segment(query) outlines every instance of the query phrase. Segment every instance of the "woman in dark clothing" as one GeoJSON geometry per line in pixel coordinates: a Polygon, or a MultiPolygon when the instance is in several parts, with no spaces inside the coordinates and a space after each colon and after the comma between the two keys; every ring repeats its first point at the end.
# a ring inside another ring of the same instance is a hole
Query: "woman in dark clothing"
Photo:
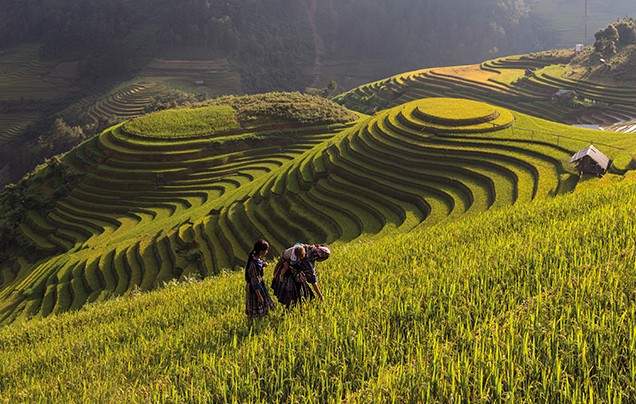
{"type": "Polygon", "coordinates": [[[324,261],[329,257],[331,252],[328,247],[321,245],[310,245],[298,244],[283,253],[275,271],[272,287],[279,301],[288,307],[292,306],[299,302],[314,299],[316,295],[323,301],[323,296],[318,284],[317,274],[315,269],[316,261],[324,261]]]}
{"type": "Polygon", "coordinates": [[[264,240],[257,240],[252,251],[249,255],[245,269],[246,293],[246,314],[250,319],[262,317],[266,315],[270,309],[274,308],[274,304],[269,295],[264,280],[264,269],[267,264],[264,259],[269,249],[269,244],[264,240]]]}

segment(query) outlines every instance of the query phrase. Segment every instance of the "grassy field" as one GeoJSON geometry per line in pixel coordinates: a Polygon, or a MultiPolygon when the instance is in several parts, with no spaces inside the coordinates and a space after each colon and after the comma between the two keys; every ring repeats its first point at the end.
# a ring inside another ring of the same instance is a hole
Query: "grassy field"
{"type": "Polygon", "coordinates": [[[173,138],[184,138],[204,136],[219,132],[225,132],[238,129],[240,126],[234,109],[227,105],[185,108],[161,111],[131,120],[123,125],[123,129],[129,133],[144,137],[173,138]]]}
{"type": "Polygon", "coordinates": [[[518,401],[631,402],[636,399],[636,277],[633,270],[636,239],[636,184],[632,176],[585,182],[572,195],[466,217],[454,222],[416,229],[410,233],[335,245],[333,257],[318,268],[327,300],[287,313],[279,307],[270,317],[249,325],[243,314],[243,275],[228,273],[203,282],[174,285],[149,294],[131,294],[104,304],[93,304],[78,312],[16,324],[0,329],[0,391],[3,401],[88,401],[329,402],[518,401]]]}
{"type": "MultiPolygon", "coordinates": [[[[587,130],[540,118],[566,119],[570,112],[550,100],[557,89],[571,89],[607,108],[585,115],[591,121],[615,122],[635,112],[636,89],[573,79],[563,64],[563,54],[501,58],[475,66],[419,70],[362,86],[335,98],[359,114],[325,99],[296,93],[274,93],[241,97],[228,96],[189,108],[172,109],[132,119],[109,128],[0,193],[0,401],[271,402],[625,401],[636,401],[636,346],[635,263],[636,139],[633,134],[587,130]],[[273,257],[295,241],[332,243],[335,255],[320,267],[320,280],[327,292],[326,302],[288,313],[280,308],[263,321],[248,324],[243,313],[242,265],[254,239],[269,239],[273,257]],[[569,162],[571,155],[592,143],[611,158],[610,174],[602,180],[581,180],[569,162]]],[[[126,119],[139,115],[158,87],[130,84],[85,107],[96,116],[126,119]]]]}
{"type": "Polygon", "coordinates": [[[52,192],[50,183],[28,179],[8,192],[3,200],[2,212],[13,212],[2,224],[6,258],[0,265],[0,322],[7,324],[21,318],[42,317],[78,309],[88,303],[111,299],[136,289],[150,290],[174,279],[212,276],[233,268],[240,268],[254,239],[266,237],[277,253],[296,240],[332,243],[401,233],[493,209],[554,197],[575,189],[578,179],[569,163],[570,156],[592,142],[613,160],[611,171],[620,174],[633,167],[636,139],[632,135],[584,130],[539,119],[488,104],[451,99],[417,100],[368,116],[357,115],[325,100],[290,93],[291,100],[306,97],[298,103],[286,102],[283,93],[227,99],[232,108],[215,103],[202,109],[167,111],[140,119],[150,126],[156,117],[187,116],[186,128],[205,128],[198,137],[183,138],[180,127],[169,129],[157,119],[157,127],[174,136],[146,137],[130,133],[129,124],[117,125],[79,146],[60,161],[64,171],[81,174],[64,183],[64,192],[52,192]],[[230,134],[209,133],[210,120],[201,111],[222,111],[212,122],[217,129],[233,110],[244,128],[230,134]],[[455,118],[447,116],[453,109],[455,118]]]}

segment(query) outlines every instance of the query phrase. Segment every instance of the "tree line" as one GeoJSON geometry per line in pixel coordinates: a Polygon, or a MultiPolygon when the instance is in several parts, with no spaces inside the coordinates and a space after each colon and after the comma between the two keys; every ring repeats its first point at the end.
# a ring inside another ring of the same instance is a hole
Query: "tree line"
{"type": "Polygon", "coordinates": [[[276,89],[287,90],[302,89],[309,79],[307,66],[312,64],[317,51],[312,24],[316,25],[328,53],[359,59],[382,58],[394,61],[397,70],[406,67],[480,60],[488,55],[538,49],[544,41],[524,0],[316,0],[315,15],[311,15],[310,0],[181,0],[177,2],[165,0],[6,0],[0,18],[0,47],[27,41],[43,42],[42,54],[49,57],[82,59],[82,74],[90,80],[125,73],[140,67],[150,57],[174,50],[192,48],[204,49],[209,56],[229,56],[241,72],[248,92],[276,89]]]}

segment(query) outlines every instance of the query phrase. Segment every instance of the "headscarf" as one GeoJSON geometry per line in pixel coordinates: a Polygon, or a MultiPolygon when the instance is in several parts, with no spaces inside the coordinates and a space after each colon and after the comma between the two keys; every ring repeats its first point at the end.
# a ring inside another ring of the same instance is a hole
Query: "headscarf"
{"type": "Polygon", "coordinates": [[[329,247],[323,245],[320,245],[316,246],[312,246],[307,254],[310,259],[314,259],[319,262],[324,261],[330,257],[331,253],[331,251],[329,247]]]}
{"type": "MultiPolygon", "coordinates": [[[[296,253],[296,250],[301,247],[305,247],[303,244],[297,243],[286,251],[284,255],[289,257],[289,261],[293,263],[294,263],[300,260],[296,253]]],[[[305,251],[306,255],[308,251],[305,251]]]]}

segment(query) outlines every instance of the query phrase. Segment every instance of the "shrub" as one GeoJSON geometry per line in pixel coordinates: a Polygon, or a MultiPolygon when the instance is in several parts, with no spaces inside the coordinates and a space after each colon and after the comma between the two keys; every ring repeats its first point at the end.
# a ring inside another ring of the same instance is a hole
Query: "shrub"
{"type": "Polygon", "coordinates": [[[81,142],[86,138],[82,128],[78,126],[71,126],[65,122],[63,118],[57,118],[51,128],[51,133],[47,136],[41,136],[38,138],[38,142],[42,149],[52,154],[67,151],[81,142]]]}
{"type": "Polygon", "coordinates": [[[197,96],[181,91],[174,90],[167,93],[158,95],[151,98],[150,102],[146,105],[144,109],[146,113],[185,106],[189,106],[201,101],[202,101],[201,97],[197,96]]]}
{"type": "Polygon", "coordinates": [[[70,192],[82,175],[61,161],[57,156],[48,160],[16,184],[10,184],[0,194],[0,209],[3,213],[0,217],[0,264],[12,257],[18,256],[18,252],[35,252],[35,248],[30,241],[25,238],[19,230],[19,225],[24,219],[28,210],[34,210],[45,216],[54,207],[55,201],[62,198],[70,192]]]}
{"type": "Polygon", "coordinates": [[[322,97],[294,92],[290,93],[278,92],[272,92],[263,94],[244,96],[224,96],[210,102],[214,104],[228,104],[233,106],[236,110],[241,123],[247,125],[257,122],[267,121],[296,123],[306,125],[319,125],[351,122],[358,118],[355,114],[343,107],[322,97]]]}

